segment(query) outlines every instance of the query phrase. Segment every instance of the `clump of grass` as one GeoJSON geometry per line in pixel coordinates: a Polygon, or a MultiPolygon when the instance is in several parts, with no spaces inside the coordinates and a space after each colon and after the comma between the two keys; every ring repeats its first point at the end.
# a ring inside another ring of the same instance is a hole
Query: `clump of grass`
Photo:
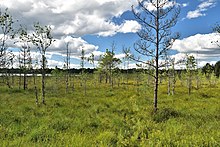
{"type": "Polygon", "coordinates": [[[158,122],[156,123],[164,122],[170,119],[171,118],[175,118],[180,116],[180,113],[172,108],[163,108],[158,110],[156,111],[158,112],[151,112],[151,114],[153,121],[158,122]]]}
{"type": "Polygon", "coordinates": [[[63,132],[69,129],[70,127],[71,126],[69,121],[67,120],[56,120],[52,121],[50,125],[48,126],[53,129],[57,132],[63,132]]]}
{"type": "Polygon", "coordinates": [[[117,141],[117,137],[115,133],[113,132],[107,131],[103,131],[105,132],[100,132],[100,133],[96,138],[97,145],[101,146],[105,146],[116,145],[117,141]]]}
{"type": "Polygon", "coordinates": [[[41,142],[50,142],[54,137],[54,132],[50,131],[48,131],[46,127],[42,127],[37,129],[32,130],[32,131],[29,136],[29,140],[32,142],[36,142],[34,143],[41,142]]]}

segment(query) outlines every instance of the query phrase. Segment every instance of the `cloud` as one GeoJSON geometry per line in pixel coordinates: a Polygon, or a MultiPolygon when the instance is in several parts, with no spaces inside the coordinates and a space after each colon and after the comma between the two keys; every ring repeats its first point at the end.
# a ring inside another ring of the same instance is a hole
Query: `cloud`
{"type": "MultiPolygon", "coordinates": [[[[145,8],[150,11],[155,11],[156,9],[155,4],[156,6],[157,1],[155,0],[151,1],[153,2],[147,1],[145,1],[144,4],[145,8]]],[[[159,5],[163,5],[164,3],[166,4],[162,7],[165,9],[173,6],[179,4],[173,1],[165,0],[161,0],[159,3],[159,5]]]]}
{"type": "MultiPolygon", "coordinates": [[[[63,68],[65,63],[63,61],[59,61],[50,59],[48,61],[47,59],[48,68],[53,68],[58,67],[59,68],[63,68]]],[[[80,68],[80,65],[78,64],[74,64],[72,63],[68,66],[71,68],[78,68],[76,69],[80,68]]]]}
{"type": "Polygon", "coordinates": [[[136,21],[130,20],[126,20],[125,23],[122,24],[118,32],[125,33],[129,33],[130,32],[134,33],[139,31],[141,29],[141,25],[136,21]]]}
{"type": "Polygon", "coordinates": [[[187,18],[189,19],[196,18],[201,16],[205,16],[207,14],[201,13],[201,11],[200,10],[197,10],[193,11],[189,11],[187,14],[187,18]]]}
{"type": "Polygon", "coordinates": [[[94,45],[90,44],[84,40],[80,37],[76,38],[74,38],[70,36],[64,36],[59,39],[56,39],[56,40],[48,50],[48,52],[55,52],[59,53],[63,55],[66,55],[67,47],[67,43],[70,55],[76,58],[80,58],[79,57],[83,48],[84,52],[85,50],[85,54],[89,54],[97,50],[98,50],[99,47],[94,45]]]}
{"type": "MultiPolygon", "coordinates": [[[[19,27],[21,24],[26,26],[30,32],[30,34],[33,29],[33,23],[39,22],[43,25],[48,25],[52,26],[52,30],[54,39],[56,40],[52,45],[47,51],[51,56],[55,55],[64,56],[66,55],[66,51],[67,43],[69,43],[69,49],[71,53],[71,58],[79,59],[81,53],[82,47],[85,51],[86,55],[87,56],[93,52],[96,56],[96,60],[103,53],[98,50],[99,46],[94,45],[87,42],[82,37],[86,35],[112,36],[118,33],[135,33],[140,29],[140,25],[136,21],[132,20],[125,20],[120,24],[113,21],[113,18],[117,18],[121,16],[125,11],[131,10],[131,5],[137,5],[137,0],[131,0],[130,1],[124,0],[64,0],[55,0],[51,1],[47,0],[11,0],[9,1],[5,0],[1,2],[1,9],[8,8],[9,12],[13,16],[14,20],[18,20],[15,24],[15,29],[19,27]]],[[[22,44],[18,43],[14,44],[15,40],[8,40],[7,45],[11,47],[15,47],[20,48],[22,44]]],[[[32,49],[34,46],[30,44],[32,49]]],[[[53,62],[47,62],[52,64],[53,62]]],[[[39,56],[33,53],[34,55],[39,56]]]]}
{"type": "Polygon", "coordinates": [[[220,40],[220,34],[215,33],[212,33],[208,34],[197,34],[193,36],[188,37],[181,40],[176,40],[173,45],[172,49],[180,53],[172,56],[176,58],[177,59],[182,59],[183,55],[188,54],[193,55],[200,61],[207,62],[211,62],[211,63],[215,62],[219,60],[220,53],[220,49],[218,45],[213,42],[213,41],[220,40]]]}
{"type": "Polygon", "coordinates": [[[186,17],[189,19],[197,18],[202,16],[206,16],[206,13],[205,12],[209,9],[216,6],[216,0],[208,0],[204,1],[200,4],[198,5],[196,10],[192,11],[190,11],[188,12],[186,17]]]}
{"type": "Polygon", "coordinates": [[[6,1],[1,1],[1,8],[7,7],[11,13],[13,17],[22,24],[26,24],[30,29],[34,22],[39,22],[44,25],[53,25],[54,30],[53,31],[58,38],[64,35],[74,35],[80,37],[88,34],[97,35],[110,36],[116,34],[118,29],[124,24],[117,24],[112,21],[112,17],[119,17],[126,11],[131,9],[131,5],[137,3],[136,0],[126,1],[128,0],[88,0],[90,1],[82,0],[65,0],[65,2],[62,0],[44,1],[46,0],[12,0],[8,1],[4,0],[6,1]]]}
{"type": "Polygon", "coordinates": [[[189,6],[189,3],[184,3],[183,2],[182,7],[186,7],[189,6]]]}

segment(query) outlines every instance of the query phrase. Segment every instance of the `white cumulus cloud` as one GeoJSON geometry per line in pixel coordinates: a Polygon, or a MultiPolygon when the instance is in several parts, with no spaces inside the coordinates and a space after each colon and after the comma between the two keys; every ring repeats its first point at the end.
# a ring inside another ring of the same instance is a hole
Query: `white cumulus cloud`
{"type": "Polygon", "coordinates": [[[186,17],[189,19],[197,18],[198,17],[202,16],[206,16],[206,13],[205,12],[209,9],[216,6],[216,0],[206,0],[204,1],[200,4],[198,5],[196,10],[190,11],[188,12],[186,17]]]}
{"type": "Polygon", "coordinates": [[[177,59],[182,59],[182,57],[186,54],[190,54],[196,57],[199,61],[208,62],[212,63],[218,61],[220,56],[220,50],[219,46],[215,43],[216,40],[220,40],[220,34],[215,33],[212,33],[208,34],[197,34],[193,36],[188,37],[181,40],[176,40],[173,45],[172,49],[173,49],[179,52],[178,54],[172,56],[175,57],[177,59]]]}

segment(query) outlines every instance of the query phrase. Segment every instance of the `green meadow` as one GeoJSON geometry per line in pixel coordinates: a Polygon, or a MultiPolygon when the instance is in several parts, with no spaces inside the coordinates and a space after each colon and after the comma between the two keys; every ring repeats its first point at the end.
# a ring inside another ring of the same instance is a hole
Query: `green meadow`
{"type": "MultiPolygon", "coordinates": [[[[0,92],[0,146],[4,147],[13,146],[72,146],[76,147],[107,146],[176,146],[184,147],[189,146],[220,146],[220,87],[217,79],[215,85],[210,85],[206,80],[200,81],[200,87],[196,90],[194,82],[192,94],[188,95],[185,81],[177,80],[176,86],[175,95],[167,95],[167,80],[165,79],[160,83],[159,90],[158,104],[159,110],[155,114],[153,110],[153,88],[151,83],[146,83],[144,78],[137,83],[135,75],[131,75],[127,84],[126,80],[115,81],[114,85],[104,83],[100,83],[93,77],[88,78],[85,86],[85,82],[81,84],[78,76],[70,79],[69,92],[65,90],[65,77],[47,77],[46,82],[46,105],[36,105],[35,100],[35,93],[33,84],[33,78],[28,78],[28,90],[23,90],[18,88],[18,79],[16,79],[11,89],[1,83],[0,92]]],[[[40,103],[40,86],[37,84],[39,100],[40,103]]]]}

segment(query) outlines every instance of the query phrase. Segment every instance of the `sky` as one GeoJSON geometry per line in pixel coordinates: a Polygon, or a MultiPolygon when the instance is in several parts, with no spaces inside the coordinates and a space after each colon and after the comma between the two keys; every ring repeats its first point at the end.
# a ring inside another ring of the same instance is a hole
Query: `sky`
{"type": "MultiPolygon", "coordinates": [[[[15,28],[21,25],[25,25],[29,30],[33,30],[33,24],[37,22],[43,25],[50,25],[52,29],[54,39],[56,40],[47,51],[48,68],[53,68],[56,66],[62,68],[66,57],[66,45],[69,41],[69,48],[71,52],[70,68],[80,68],[80,56],[82,47],[85,51],[87,57],[92,53],[96,56],[96,59],[105,52],[106,49],[110,49],[114,41],[116,57],[123,59],[124,55],[122,51],[123,47],[129,48],[136,54],[133,49],[134,43],[140,39],[137,34],[137,33],[142,27],[135,18],[131,10],[131,5],[137,6],[137,0],[0,0],[0,7],[2,12],[7,7],[14,20],[19,20],[14,24],[15,28]]],[[[213,27],[218,23],[220,24],[220,0],[176,0],[176,4],[182,8],[176,25],[172,29],[173,32],[179,32],[181,35],[179,39],[175,41],[172,47],[172,57],[178,60],[184,57],[186,53],[193,55],[198,59],[199,66],[203,66],[208,62],[213,64],[220,59],[220,49],[216,44],[212,43],[220,39],[220,36],[213,31],[213,27]]],[[[40,58],[39,53],[32,51],[32,57],[35,59],[40,58]]],[[[19,46],[11,44],[14,54],[18,54],[18,50],[14,49],[19,46]]],[[[92,65],[86,62],[86,67],[92,67],[92,65]]],[[[130,66],[135,68],[135,62],[130,66]]],[[[150,4],[147,8],[151,9],[150,4]]]]}

